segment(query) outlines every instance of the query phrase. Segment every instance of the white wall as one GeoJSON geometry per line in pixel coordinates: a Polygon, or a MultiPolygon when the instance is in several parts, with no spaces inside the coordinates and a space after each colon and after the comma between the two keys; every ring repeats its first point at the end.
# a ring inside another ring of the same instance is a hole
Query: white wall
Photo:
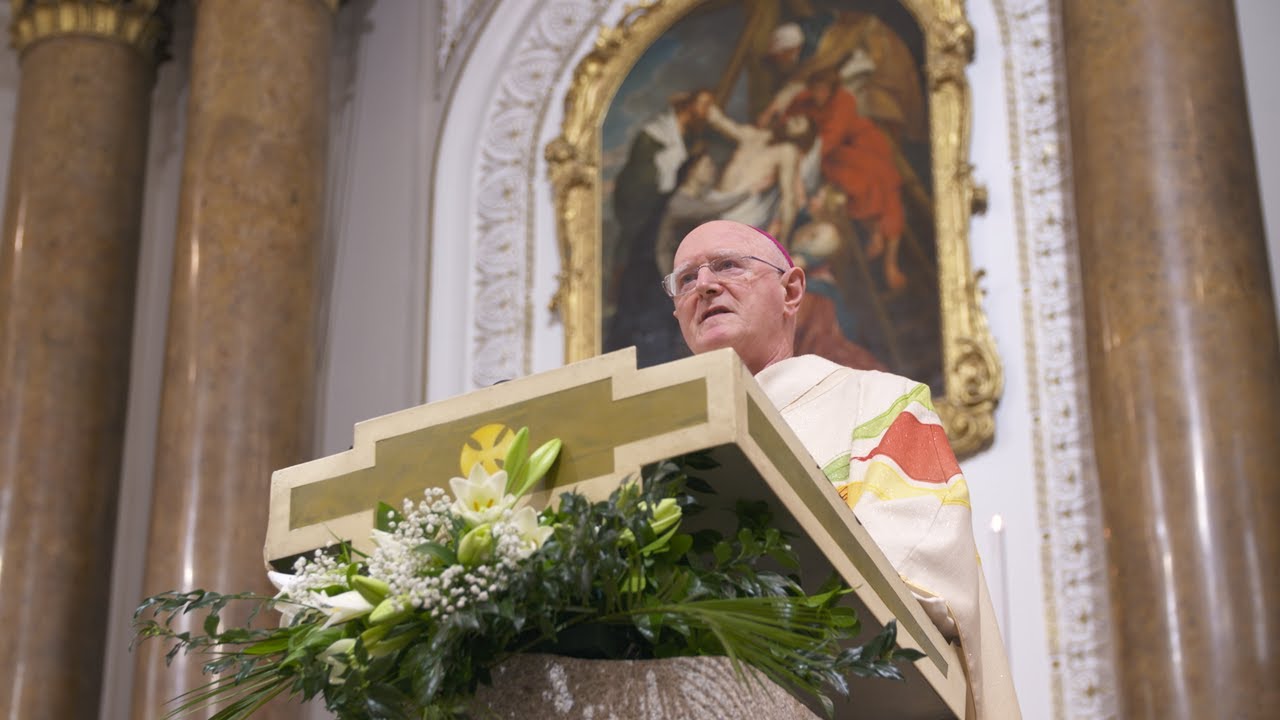
{"type": "Polygon", "coordinates": [[[335,39],[335,95],[331,133],[328,235],[331,257],[328,306],[320,394],[321,417],[316,455],[332,454],[351,446],[353,423],[420,403],[423,397],[426,295],[428,268],[426,223],[431,172],[430,156],[436,121],[431,115],[435,63],[430,53],[436,38],[429,3],[356,1],[343,6],[335,39]]]}
{"type": "Polygon", "coordinates": [[[1273,131],[1280,127],[1280,84],[1275,76],[1280,65],[1280,45],[1276,42],[1280,30],[1280,3],[1275,0],[1236,0],[1237,15],[1247,88],[1250,116],[1270,259],[1273,294],[1280,308],[1280,135],[1273,131]]]}

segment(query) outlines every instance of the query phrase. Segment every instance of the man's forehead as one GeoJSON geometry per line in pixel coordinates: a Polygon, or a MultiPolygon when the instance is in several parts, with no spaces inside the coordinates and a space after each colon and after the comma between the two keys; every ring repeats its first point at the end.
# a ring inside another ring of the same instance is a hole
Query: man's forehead
{"type": "Polygon", "coordinates": [[[678,248],[673,262],[677,267],[696,262],[704,262],[709,259],[721,256],[749,254],[770,258],[779,253],[770,240],[753,227],[730,221],[712,221],[696,228],[685,237],[678,248]]]}
{"type": "Polygon", "coordinates": [[[687,255],[682,257],[678,257],[675,266],[678,269],[684,269],[692,266],[697,265],[723,257],[737,257],[750,253],[745,253],[743,248],[736,248],[722,247],[720,248],[714,248],[704,252],[700,252],[695,255],[687,255]]]}

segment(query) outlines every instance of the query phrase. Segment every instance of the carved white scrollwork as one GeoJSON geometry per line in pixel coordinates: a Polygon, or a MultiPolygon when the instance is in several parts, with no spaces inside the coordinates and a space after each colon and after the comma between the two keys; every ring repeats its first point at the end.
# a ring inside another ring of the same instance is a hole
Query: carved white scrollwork
{"type": "Polygon", "coordinates": [[[1081,294],[1075,237],[1061,50],[1056,5],[1042,0],[994,0],[1005,47],[1011,145],[1023,287],[1027,288],[1024,310],[1039,515],[1043,538],[1044,583],[1054,715],[1059,720],[1118,717],[1100,506],[1089,417],[1081,294]]]}
{"type": "Polygon", "coordinates": [[[552,91],[588,32],[597,27],[604,12],[613,3],[609,0],[559,0],[544,3],[528,18],[513,54],[502,70],[482,122],[474,181],[475,212],[472,222],[476,264],[474,344],[470,380],[477,388],[525,374],[531,370],[532,301],[530,276],[534,246],[532,228],[534,184],[547,181],[539,173],[540,129],[551,103],[559,101],[552,91]]]}

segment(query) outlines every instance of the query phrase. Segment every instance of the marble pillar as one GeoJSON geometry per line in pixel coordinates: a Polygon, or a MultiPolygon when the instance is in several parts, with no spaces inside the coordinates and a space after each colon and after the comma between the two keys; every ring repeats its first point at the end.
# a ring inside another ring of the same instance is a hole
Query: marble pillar
{"type": "MultiPolygon", "coordinates": [[[[197,0],[189,100],[156,465],[144,592],[198,588],[232,592],[247,590],[269,591],[262,559],[271,471],[310,458],[317,365],[319,265],[325,192],[329,69],[334,4],[315,0],[197,0]]],[[[140,652],[134,681],[133,718],[163,717],[166,701],[203,683],[200,657],[179,657],[166,668],[161,644],[151,643],[140,652]]],[[[269,709],[262,717],[297,717],[298,707],[269,709]]]]}
{"type": "Polygon", "coordinates": [[[0,254],[0,626],[0,716],[7,718],[95,718],[101,684],[127,389],[151,90],[168,27],[156,3],[103,2],[81,13],[63,3],[15,2],[10,33],[20,59],[20,77],[0,254]]]}
{"type": "Polygon", "coordinates": [[[1233,3],[1216,0],[1073,0],[1061,4],[1092,408],[1118,650],[1122,718],[1273,718],[1280,701],[1280,453],[1280,357],[1233,3]]]}

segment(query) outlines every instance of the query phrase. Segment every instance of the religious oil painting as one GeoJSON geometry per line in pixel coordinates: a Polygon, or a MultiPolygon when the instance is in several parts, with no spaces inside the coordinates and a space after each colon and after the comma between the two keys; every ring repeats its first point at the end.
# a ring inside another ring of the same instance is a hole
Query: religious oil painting
{"type": "Polygon", "coordinates": [[[727,218],[763,229],[777,238],[806,273],[808,285],[797,319],[796,353],[813,353],[852,368],[891,371],[929,384],[947,419],[954,403],[989,411],[999,387],[999,369],[977,301],[968,260],[967,229],[974,188],[967,172],[968,90],[963,71],[973,38],[957,0],[660,0],[603,32],[594,52],[583,60],[566,103],[565,134],[547,149],[557,197],[565,270],[559,305],[566,321],[567,359],[634,346],[641,367],[662,363],[688,355],[662,283],[681,237],[704,221],[727,218]],[[952,182],[940,191],[939,170],[952,182]]]}

